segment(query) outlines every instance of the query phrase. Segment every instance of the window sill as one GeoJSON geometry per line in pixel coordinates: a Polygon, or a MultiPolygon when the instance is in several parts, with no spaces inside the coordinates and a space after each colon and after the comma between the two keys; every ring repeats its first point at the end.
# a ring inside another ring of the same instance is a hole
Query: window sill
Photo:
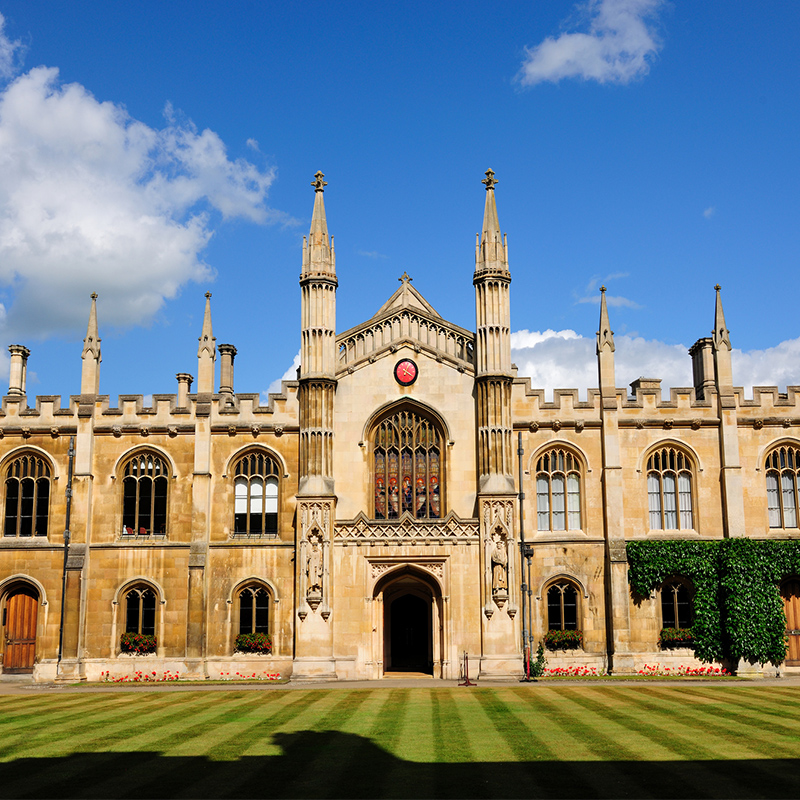
{"type": "Polygon", "coordinates": [[[160,534],[125,534],[119,536],[119,541],[165,541],[167,538],[167,534],[160,534]]]}
{"type": "Polygon", "coordinates": [[[280,538],[278,533],[262,533],[258,534],[248,533],[237,533],[235,532],[229,535],[232,540],[276,540],[280,538]]]}

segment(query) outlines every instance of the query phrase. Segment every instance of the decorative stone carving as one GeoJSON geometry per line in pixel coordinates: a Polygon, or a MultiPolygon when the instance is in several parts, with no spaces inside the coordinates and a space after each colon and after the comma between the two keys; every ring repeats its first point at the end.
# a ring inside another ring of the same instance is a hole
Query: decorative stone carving
{"type": "Polygon", "coordinates": [[[674,420],[670,418],[664,420],[663,425],[664,429],[669,430],[671,430],[674,426],[674,420]]]}
{"type": "Polygon", "coordinates": [[[177,426],[173,425],[169,425],[171,426],[168,426],[168,434],[170,438],[175,438],[178,434],[178,430],[177,426]]]}
{"type": "Polygon", "coordinates": [[[410,562],[399,560],[388,562],[371,562],[371,574],[373,579],[376,579],[390,570],[402,565],[411,563],[416,567],[422,568],[430,572],[440,579],[443,579],[443,564],[441,561],[429,562],[410,562]]]}
{"type": "Polygon", "coordinates": [[[122,433],[122,431],[121,426],[113,426],[112,429],[112,433],[115,438],[120,438],[122,433]]]}
{"type": "Polygon", "coordinates": [[[300,521],[299,562],[300,568],[300,595],[302,599],[301,609],[310,609],[313,613],[319,609],[323,619],[327,620],[330,615],[330,607],[327,599],[330,592],[329,581],[330,570],[329,557],[329,549],[331,529],[331,501],[323,500],[301,500],[298,504],[298,514],[300,521]]]}
{"type": "Polygon", "coordinates": [[[644,428],[644,421],[640,419],[637,419],[635,425],[636,428],[640,430],[644,428]]]}
{"type": "MultiPolygon", "coordinates": [[[[483,518],[484,569],[485,593],[486,600],[483,611],[489,619],[494,612],[494,606],[501,608],[510,600],[509,587],[513,585],[513,571],[514,543],[512,531],[513,515],[513,499],[492,499],[482,502],[483,518]]],[[[509,609],[516,613],[516,605],[511,603],[509,609]]]]}
{"type": "Polygon", "coordinates": [[[30,437],[31,433],[30,428],[28,427],[23,427],[21,430],[22,437],[26,439],[30,437]]]}
{"type": "Polygon", "coordinates": [[[55,439],[56,438],[58,438],[59,434],[59,428],[55,426],[52,426],[50,430],[51,437],[55,439]]]}
{"type": "Polygon", "coordinates": [[[757,419],[753,421],[753,426],[755,430],[759,430],[763,429],[764,425],[764,423],[763,419],[757,419]]]}
{"type": "Polygon", "coordinates": [[[786,428],[791,427],[792,423],[792,421],[788,418],[783,421],[783,427],[786,428]]]}
{"type": "Polygon", "coordinates": [[[691,423],[691,428],[694,430],[699,430],[702,424],[700,419],[693,419],[691,423]]]}
{"type": "Polygon", "coordinates": [[[534,433],[536,433],[539,429],[539,423],[535,421],[532,421],[529,426],[530,431],[534,433]]]}
{"type": "Polygon", "coordinates": [[[144,426],[140,429],[140,433],[142,437],[148,437],[150,434],[150,429],[148,426],[144,426]]]}
{"type": "Polygon", "coordinates": [[[279,437],[283,435],[284,431],[284,425],[282,424],[276,424],[274,427],[274,432],[276,437],[279,437]]]}
{"type": "Polygon", "coordinates": [[[322,599],[323,575],[322,538],[319,534],[315,532],[308,537],[308,543],[309,549],[306,572],[308,581],[307,586],[307,600],[313,611],[316,609],[322,599]]]}
{"type": "Polygon", "coordinates": [[[553,421],[552,426],[553,431],[557,432],[562,428],[562,424],[560,420],[557,419],[553,421]]]}
{"type": "Polygon", "coordinates": [[[353,521],[337,521],[334,528],[335,539],[359,543],[366,540],[427,541],[435,539],[453,542],[478,539],[479,533],[478,520],[462,520],[452,511],[443,520],[423,520],[414,518],[409,512],[404,512],[397,521],[370,520],[361,512],[353,521]]]}
{"type": "Polygon", "coordinates": [[[227,429],[227,432],[229,436],[235,436],[236,434],[236,426],[234,425],[229,425],[227,429]]]}
{"type": "Polygon", "coordinates": [[[575,424],[575,430],[578,434],[579,433],[583,431],[585,426],[585,422],[582,420],[578,420],[575,424]]]}
{"type": "Polygon", "coordinates": [[[261,426],[258,424],[255,424],[251,425],[251,432],[254,437],[258,437],[261,431],[261,426]]]}

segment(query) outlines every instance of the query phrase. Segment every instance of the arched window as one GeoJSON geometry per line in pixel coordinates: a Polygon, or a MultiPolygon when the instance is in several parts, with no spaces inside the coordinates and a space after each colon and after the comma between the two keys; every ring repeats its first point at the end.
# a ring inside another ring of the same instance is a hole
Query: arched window
{"type": "Polygon", "coordinates": [[[536,467],[537,525],[539,531],[556,531],[577,530],[581,528],[581,493],[580,466],[578,460],[569,450],[555,449],[547,452],[538,459],[536,467]]]}
{"type": "Polygon", "coordinates": [[[246,454],[237,461],[234,468],[234,535],[247,536],[278,535],[278,504],[279,472],[275,460],[263,452],[251,452],[246,454]]]}
{"type": "Polygon", "coordinates": [[[693,510],[691,462],[683,452],[673,447],[664,447],[652,452],[647,463],[647,484],[650,528],[654,530],[663,530],[690,529],[694,528],[693,510]]]}
{"type": "Polygon", "coordinates": [[[156,593],[150,586],[140,585],[129,590],[125,596],[126,609],[125,614],[125,632],[154,636],[156,631],[156,593]]]}
{"type": "Polygon", "coordinates": [[[405,511],[420,519],[437,519],[442,516],[443,498],[443,487],[441,463],[441,436],[433,422],[410,410],[401,410],[380,422],[375,429],[373,454],[374,462],[374,514],[376,519],[397,519],[405,511]]]}
{"type": "Polygon", "coordinates": [[[264,586],[257,584],[247,586],[241,590],[238,596],[239,610],[239,634],[262,633],[269,635],[270,631],[270,594],[264,586]]]}
{"type": "Polygon", "coordinates": [[[7,468],[5,483],[5,513],[4,536],[11,537],[20,537],[43,536],[47,534],[48,524],[51,470],[46,460],[40,456],[32,454],[24,454],[13,460],[7,468]]]}
{"type": "Polygon", "coordinates": [[[660,589],[661,600],[662,624],[664,628],[673,628],[684,629],[692,627],[693,613],[690,588],[681,580],[672,580],[664,583],[660,589]]]}
{"type": "Polygon", "coordinates": [[[547,591],[547,606],[548,630],[578,630],[578,591],[572,582],[565,580],[560,580],[550,585],[547,591]]]}
{"type": "Polygon", "coordinates": [[[782,446],[771,452],[766,459],[766,478],[769,524],[769,528],[798,528],[798,474],[800,470],[800,449],[790,446],[782,446]]]}
{"type": "Polygon", "coordinates": [[[141,452],[130,458],[123,467],[123,535],[138,536],[165,535],[167,526],[168,470],[165,461],[157,454],[150,452],[141,452]]]}

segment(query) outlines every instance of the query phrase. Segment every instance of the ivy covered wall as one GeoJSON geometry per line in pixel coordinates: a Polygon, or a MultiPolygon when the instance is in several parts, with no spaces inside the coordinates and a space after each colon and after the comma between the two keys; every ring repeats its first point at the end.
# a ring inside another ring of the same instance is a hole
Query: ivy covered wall
{"type": "Polygon", "coordinates": [[[687,541],[637,541],[628,543],[629,580],[634,596],[648,596],[668,578],[679,575],[688,578],[695,586],[693,634],[696,655],[703,661],[733,660],[744,659],[752,662],[781,664],[786,656],[785,619],[779,584],[784,578],[800,574],[800,541],[760,541],[745,539],[728,539],[709,542],[687,541]]]}

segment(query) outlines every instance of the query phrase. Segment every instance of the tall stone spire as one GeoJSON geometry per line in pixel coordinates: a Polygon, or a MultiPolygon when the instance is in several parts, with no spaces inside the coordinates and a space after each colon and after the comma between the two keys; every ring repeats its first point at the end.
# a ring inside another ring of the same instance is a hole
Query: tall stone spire
{"type": "Polygon", "coordinates": [[[715,287],[716,298],[714,328],[712,335],[717,387],[719,392],[723,394],[731,394],[733,390],[732,376],[731,353],[732,348],[729,331],[726,325],[721,297],[721,287],[718,283],[715,287]]]}
{"type": "Polygon", "coordinates": [[[506,243],[501,236],[497,212],[494,187],[498,182],[494,177],[494,171],[488,169],[484,181],[486,196],[482,233],[478,234],[476,250],[476,265],[473,281],[476,292],[476,336],[475,359],[478,402],[479,438],[479,466],[481,491],[505,493],[514,490],[511,435],[511,387],[513,376],[511,365],[510,330],[510,285],[511,277],[508,267],[506,243]]]}
{"type": "Polygon", "coordinates": [[[601,295],[599,329],[597,333],[597,341],[596,352],[598,359],[599,381],[601,393],[604,397],[615,397],[615,369],[614,358],[615,346],[608,313],[606,298],[606,287],[602,285],[600,289],[601,295]]]}
{"type": "Polygon", "coordinates": [[[101,361],[101,351],[96,308],[97,293],[92,293],[89,319],[82,354],[81,395],[95,395],[99,393],[99,365],[101,361]]]}
{"type": "Polygon", "coordinates": [[[216,348],[212,327],[210,300],[212,296],[210,292],[206,292],[205,297],[206,299],[202,332],[199,338],[198,359],[198,371],[197,394],[213,394],[214,388],[216,348]]]}
{"type": "Polygon", "coordinates": [[[300,494],[333,495],[332,443],[333,439],[333,405],[336,383],[336,293],[337,285],[333,239],[329,238],[323,197],[326,184],[322,171],[318,171],[312,184],[315,191],[314,209],[308,240],[304,239],[302,269],[300,280],[302,316],[300,380],[300,494]]]}
{"type": "Polygon", "coordinates": [[[507,252],[507,242],[501,234],[497,210],[494,187],[499,182],[495,179],[493,170],[488,169],[482,182],[486,188],[486,195],[482,231],[477,237],[476,248],[476,265],[475,276],[486,273],[509,275],[507,252]]]}
{"type": "Polygon", "coordinates": [[[324,174],[318,170],[311,185],[315,188],[315,199],[310,230],[308,240],[304,236],[303,247],[302,275],[320,274],[332,276],[335,280],[335,254],[333,246],[333,240],[328,233],[324,200],[324,187],[328,184],[323,180],[324,174]]]}

